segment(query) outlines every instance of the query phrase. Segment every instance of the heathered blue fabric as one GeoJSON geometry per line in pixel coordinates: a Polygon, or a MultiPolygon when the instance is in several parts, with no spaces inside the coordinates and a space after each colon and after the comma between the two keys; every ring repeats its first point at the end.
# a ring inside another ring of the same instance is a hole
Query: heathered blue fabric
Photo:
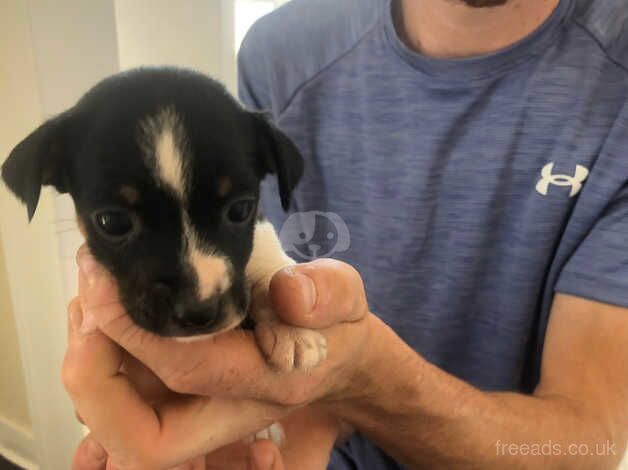
{"type": "MultiPolygon", "coordinates": [[[[251,108],[269,110],[278,126],[292,138],[306,159],[305,177],[296,190],[292,211],[316,211],[337,213],[347,225],[351,236],[349,249],[332,255],[353,264],[363,276],[371,308],[423,357],[452,374],[484,390],[532,391],[538,380],[544,338],[554,291],[558,291],[628,307],[628,9],[624,0],[562,0],[553,15],[532,35],[507,49],[488,56],[457,60],[434,60],[411,51],[397,38],[387,0],[294,0],[254,25],[244,42],[239,59],[241,100],[251,108]],[[579,194],[570,197],[578,164],[590,171],[579,194]],[[546,195],[536,191],[544,166],[554,164],[547,172],[546,195]]],[[[399,467],[359,434],[331,456],[330,469],[390,469],[399,467]]],[[[264,186],[264,212],[279,229],[287,218],[279,207],[274,180],[264,186]]],[[[316,229],[310,242],[319,245],[323,254],[332,250],[325,229],[316,229]]]]}

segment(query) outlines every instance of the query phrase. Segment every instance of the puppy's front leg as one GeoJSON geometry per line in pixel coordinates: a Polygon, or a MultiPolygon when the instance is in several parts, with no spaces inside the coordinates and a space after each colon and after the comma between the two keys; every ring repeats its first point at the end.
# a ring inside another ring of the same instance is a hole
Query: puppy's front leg
{"type": "Polygon", "coordinates": [[[296,263],[284,253],[272,224],[265,220],[259,220],[255,227],[254,241],[252,254],[247,267],[247,276],[252,286],[252,296],[254,303],[251,313],[256,324],[255,333],[259,345],[271,365],[281,371],[302,370],[309,370],[325,359],[327,352],[327,345],[325,337],[317,331],[291,326],[281,322],[272,310],[269,294],[269,288],[271,280],[274,274],[285,267],[296,263]]]}

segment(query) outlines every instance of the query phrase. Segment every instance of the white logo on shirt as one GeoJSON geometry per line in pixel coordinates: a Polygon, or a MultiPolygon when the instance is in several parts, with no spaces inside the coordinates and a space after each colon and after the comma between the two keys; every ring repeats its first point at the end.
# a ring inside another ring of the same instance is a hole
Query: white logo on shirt
{"type": "Polygon", "coordinates": [[[554,163],[552,162],[544,166],[541,172],[542,177],[538,182],[536,186],[536,191],[542,195],[547,195],[550,184],[558,186],[571,186],[569,197],[574,197],[580,192],[583,183],[589,175],[589,170],[583,166],[577,164],[574,176],[558,174],[552,174],[554,163]]]}

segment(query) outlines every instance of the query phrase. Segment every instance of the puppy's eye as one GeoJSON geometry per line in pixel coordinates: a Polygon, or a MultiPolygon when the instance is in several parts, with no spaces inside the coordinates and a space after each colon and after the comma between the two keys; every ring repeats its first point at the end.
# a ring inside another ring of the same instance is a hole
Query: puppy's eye
{"type": "Polygon", "coordinates": [[[94,225],[101,235],[107,239],[114,242],[119,242],[124,240],[134,233],[137,225],[134,217],[126,211],[117,209],[109,209],[93,213],[92,220],[94,225]]]}
{"type": "Polygon", "coordinates": [[[225,212],[225,216],[228,222],[232,224],[242,224],[248,221],[253,213],[256,205],[255,203],[255,199],[249,198],[233,201],[227,208],[225,212]]]}

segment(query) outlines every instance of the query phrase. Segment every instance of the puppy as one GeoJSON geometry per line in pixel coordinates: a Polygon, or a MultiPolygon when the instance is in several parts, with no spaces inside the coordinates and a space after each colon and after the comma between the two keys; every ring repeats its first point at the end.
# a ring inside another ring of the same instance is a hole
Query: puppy
{"type": "Polygon", "coordinates": [[[142,68],[108,77],[85,94],[75,106],[44,123],[15,147],[2,167],[2,178],[13,193],[26,204],[29,220],[34,216],[42,186],[49,185],[73,198],[79,224],[93,256],[108,269],[117,280],[122,303],[135,324],[154,333],[184,341],[199,339],[235,328],[247,318],[251,297],[262,300],[251,313],[259,346],[271,365],[282,371],[311,369],[326,357],[326,340],[320,333],[281,324],[271,310],[267,292],[273,274],[294,262],[283,252],[273,227],[264,219],[258,208],[260,182],[267,174],[276,174],[282,206],[287,211],[292,193],[303,172],[303,160],[294,144],[260,114],[246,111],[214,79],[192,71],[170,68],[142,68]]]}

